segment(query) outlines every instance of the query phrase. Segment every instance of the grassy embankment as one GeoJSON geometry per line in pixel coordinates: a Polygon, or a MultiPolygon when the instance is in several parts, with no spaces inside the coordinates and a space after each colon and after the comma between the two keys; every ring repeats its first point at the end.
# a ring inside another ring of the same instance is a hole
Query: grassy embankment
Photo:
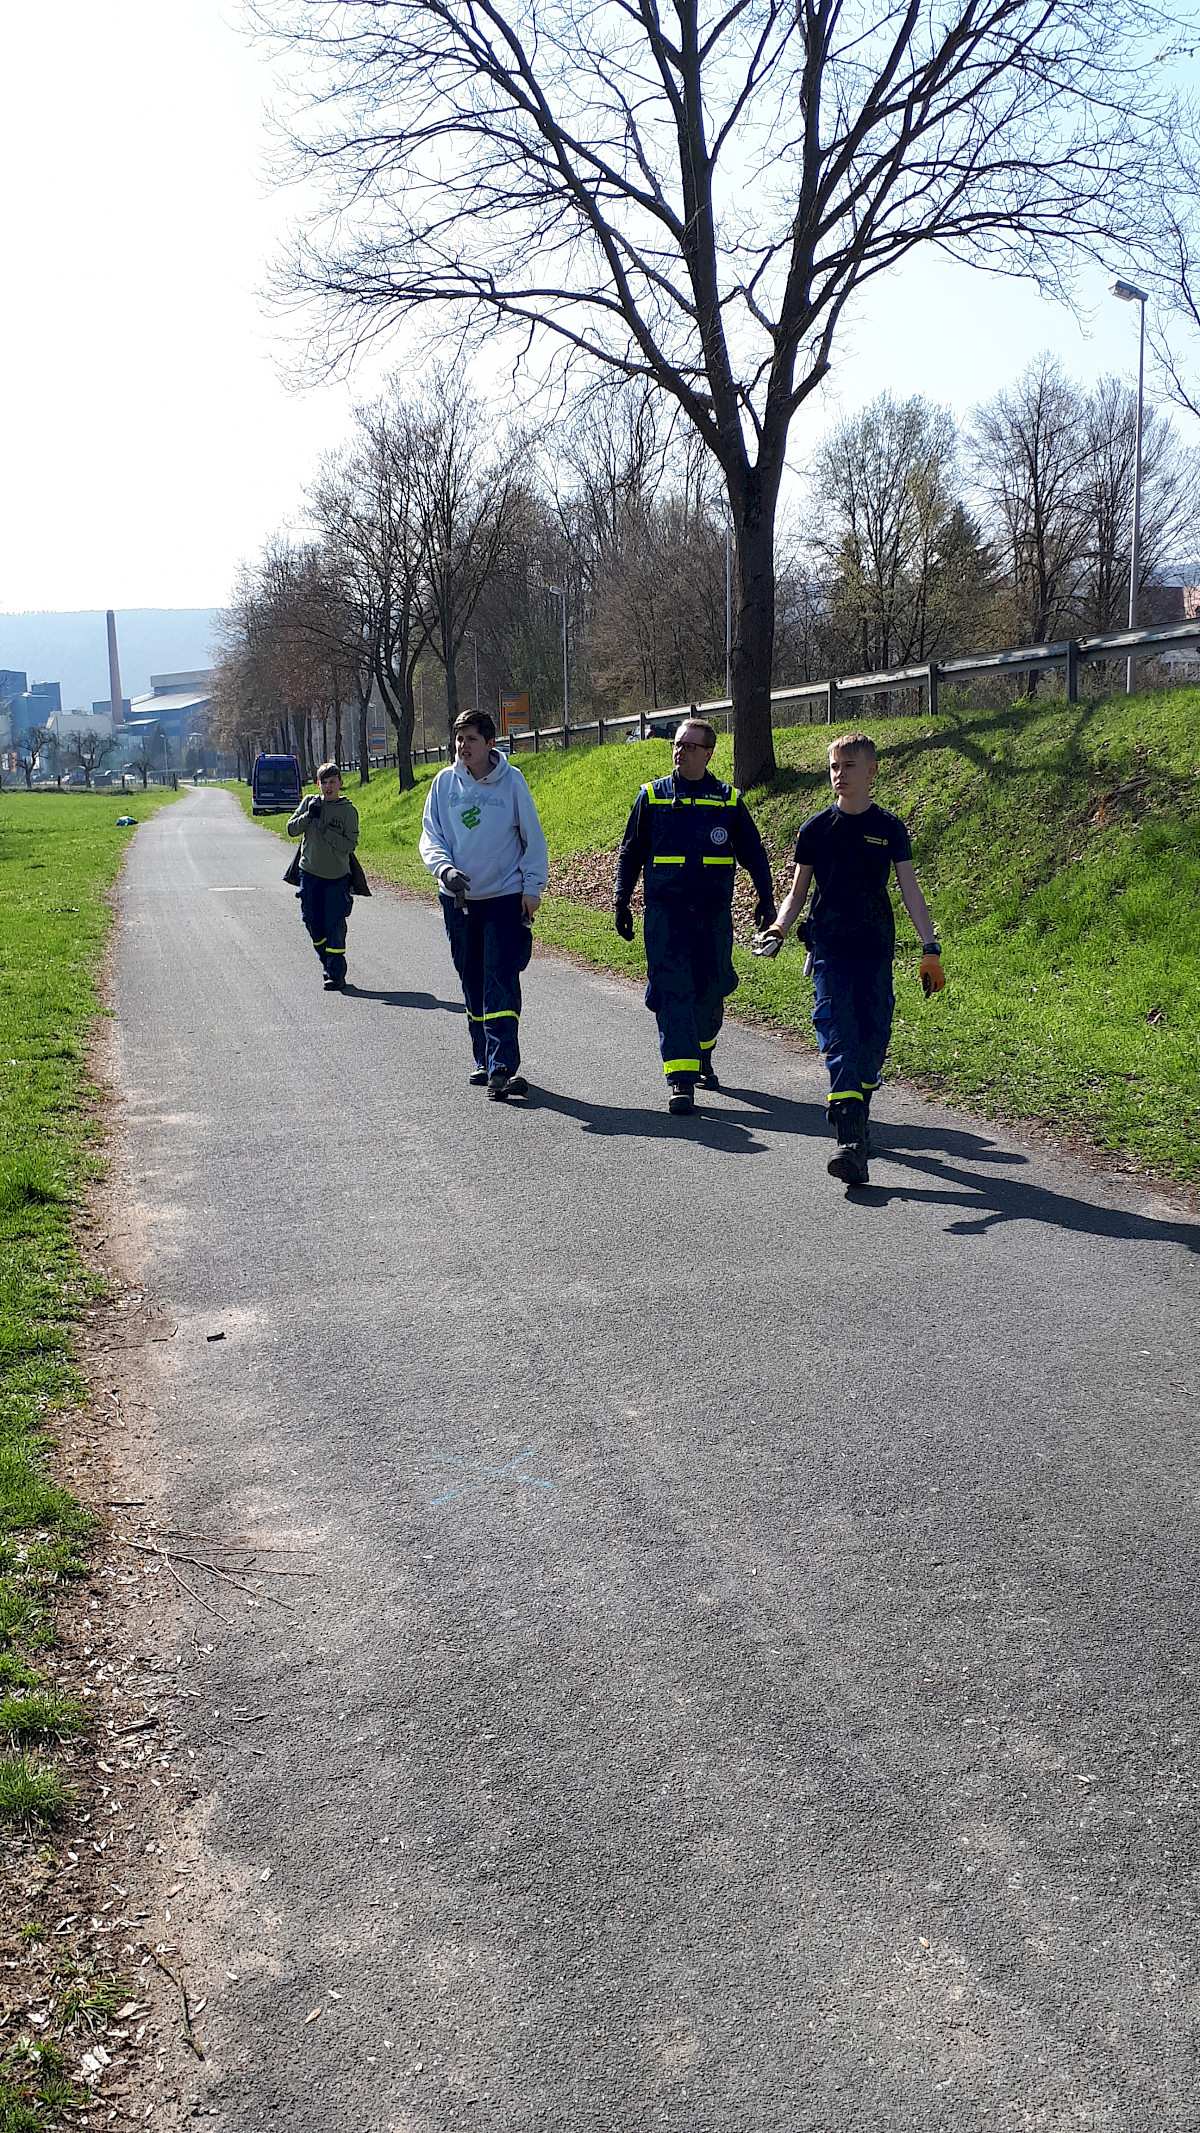
{"type": "MultiPolygon", "coordinates": [[[[911,824],[915,862],[943,939],[949,983],[945,994],[926,1004],[916,986],[916,949],[908,919],[898,906],[897,1014],[889,1070],[986,1115],[1044,1120],[1156,1174],[1195,1182],[1200,1172],[1200,693],[1192,688],[1070,706],[1060,702],[896,721],[863,718],[881,748],[877,798],[911,824]]],[[[651,742],[518,758],[538,801],[562,895],[549,896],[538,924],[540,937],[632,978],[644,972],[640,939],[627,948],[613,933],[606,907],[612,870],[593,855],[613,854],[640,782],[671,767],[667,743],[651,742]]],[[[790,851],[799,822],[828,801],[825,728],[803,727],[777,733],[778,778],[749,797],[783,885],[790,877],[790,851]]],[[[430,771],[419,771],[417,792],[400,797],[391,773],[348,789],[362,816],[361,854],[368,869],[428,893],[415,842],[430,771]]],[[[752,959],[743,899],[737,1013],[808,1035],[812,996],[794,943],[772,964],[752,959]]],[[[713,765],[718,775],[731,776],[731,744],[722,740],[713,765]]]]}
{"type": "Polygon", "coordinates": [[[69,795],[0,793],[0,896],[4,912],[4,954],[0,980],[0,1823],[19,1826],[52,1821],[66,1802],[66,1787],[50,1756],[54,1744],[80,1729],[79,1708],[52,1692],[37,1662],[55,1640],[55,1591],[82,1571],[91,1518],[69,1493],[49,1478],[47,1423],[83,1390],[72,1360],[74,1328],[92,1292],[73,1237],[76,1214],[86,1186],[100,1171],[101,1124],[86,1076],[87,1031],[97,1009],[97,980],[113,914],[107,897],[132,831],[114,826],[126,809],[143,818],[173,795],[69,795]]]}

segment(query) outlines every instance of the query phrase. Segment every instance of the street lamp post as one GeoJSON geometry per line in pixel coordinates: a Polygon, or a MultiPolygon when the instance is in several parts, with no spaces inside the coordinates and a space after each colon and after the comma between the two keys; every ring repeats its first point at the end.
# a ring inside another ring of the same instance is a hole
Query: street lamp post
{"type": "Polygon", "coordinates": [[[564,706],[563,716],[564,738],[564,746],[569,746],[568,656],[567,613],[566,589],[551,586],[548,591],[562,602],[562,643],[564,706]]]}
{"type": "MultiPolygon", "coordinates": [[[[1128,626],[1131,631],[1137,628],[1140,551],[1144,354],[1144,337],[1146,293],[1130,283],[1119,279],[1112,285],[1111,292],[1119,300],[1138,304],[1140,308],[1138,381],[1136,411],[1135,477],[1132,524],[1130,580],[1128,610],[1128,626]]],[[[1131,695],[1134,690],[1135,659],[1132,650],[1127,659],[1126,692],[1131,695]]]]}

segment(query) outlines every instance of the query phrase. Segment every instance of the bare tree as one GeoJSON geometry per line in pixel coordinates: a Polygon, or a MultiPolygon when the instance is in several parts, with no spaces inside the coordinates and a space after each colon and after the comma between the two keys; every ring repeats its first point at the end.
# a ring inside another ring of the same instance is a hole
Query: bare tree
{"type": "Polygon", "coordinates": [[[326,589],[318,625],[329,633],[331,658],[346,671],[355,699],[360,784],[370,783],[368,711],[374,681],[379,599],[374,563],[376,547],[373,522],[363,512],[360,491],[360,464],[352,449],[328,458],[308,495],[309,510],[321,534],[321,560],[326,589]]]}
{"type": "Polygon", "coordinates": [[[791,420],[830,368],[840,325],[854,293],[923,243],[998,271],[1030,274],[1059,287],[1072,259],[1120,254],[1158,279],[1156,205],[1188,189],[1183,131],[1165,72],[1148,73],[1141,42],[1159,18],[1140,0],[1102,11],[1082,0],[883,0],[734,0],[704,9],[698,0],[601,0],[586,10],[554,0],[256,0],[257,21],[299,59],[291,149],[325,196],[287,281],[324,308],[318,355],[330,361],[410,313],[470,344],[512,327],[543,375],[560,359],[651,381],[676,403],[718,462],[727,487],[736,547],[735,776],[754,784],[774,770],[769,701],[774,629],[773,530],[791,420]]]}
{"type": "MultiPolygon", "coordinates": [[[[1121,379],[1103,378],[1087,402],[1084,501],[1088,540],[1084,558],[1081,617],[1084,626],[1099,632],[1121,628],[1127,622],[1136,459],[1136,391],[1121,379]]],[[[1139,532],[1139,588],[1143,591],[1157,579],[1184,542],[1192,540],[1200,507],[1200,473],[1195,452],[1184,451],[1169,420],[1148,408],[1143,419],[1141,508],[1139,532]]]]}
{"type": "Polygon", "coordinates": [[[1056,623],[1071,623],[1083,581],[1089,530],[1087,410],[1083,395],[1051,357],[1046,354],[1029,366],[1015,387],[975,413],[972,446],[975,480],[1011,578],[1012,626],[1026,644],[1046,641],[1056,623]]]}
{"type": "Polygon", "coordinates": [[[17,767],[23,772],[27,790],[32,790],[32,776],[40,755],[54,739],[52,727],[44,726],[31,726],[16,744],[17,767]]]}
{"type": "MultiPolygon", "coordinates": [[[[1170,331],[1172,317],[1181,318],[1185,329],[1200,337],[1200,274],[1196,262],[1197,238],[1185,217],[1172,208],[1167,214],[1165,236],[1161,241],[1173,297],[1166,319],[1151,325],[1147,336],[1163,370],[1169,400],[1200,419],[1200,368],[1185,366],[1170,331]]],[[[1192,188],[1193,219],[1195,192],[1192,188]]]]}
{"type": "Polygon", "coordinates": [[[415,720],[414,679],[417,665],[429,635],[422,599],[425,589],[425,549],[415,498],[419,425],[393,383],[381,401],[356,411],[356,442],[344,453],[327,464],[309,499],[340,582],[356,644],[354,668],[360,708],[360,740],[365,761],[366,715],[372,688],[376,686],[396,739],[399,789],[414,787],[412,751],[415,720]]]}
{"type": "Polygon", "coordinates": [[[125,757],[125,768],[141,776],[143,790],[147,790],[149,774],[154,770],[163,767],[165,760],[160,731],[152,734],[146,729],[136,735],[125,757]]]}
{"type": "Polygon", "coordinates": [[[951,413],[916,396],[900,404],[885,392],[859,415],[838,425],[817,451],[812,475],[820,532],[813,544],[833,568],[831,605],[846,634],[851,657],[871,672],[927,655],[940,545],[955,502],[952,485],[956,454],[956,429],[951,413]]]}
{"type": "Polygon", "coordinates": [[[407,433],[411,507],[420,538],[424,581],[424,633],[445,671],[447,733],[458,715],[457,665],[467,631],[488,580],[495,573],[522,520],[527,493],[520,466],[527,450],[524,440],[493,440],[488,412],[467,389],[462,375],[435,368],[412,408],[407,433]]]}
{"type": "Polygon", "coordinates": [[[220,633],[221,656],[214,688],[212,730],[227,747],[269,739],[281,752],[296,754],[305,783],[314,776],[316,759],[341,742],[341,717],[350,684],[339,593],[317,548],[278,536],[267,543],[257,564],[244,568],[220,633]]]}
{"type": "Polygon", "coordinates": [[[80,769],[84,776],[86,789],[91,790],[94,776],[118,747],[120,739],[115,735],[78,729],[67,735],[63,755],[68,775],[72,769],[80,769]]]}

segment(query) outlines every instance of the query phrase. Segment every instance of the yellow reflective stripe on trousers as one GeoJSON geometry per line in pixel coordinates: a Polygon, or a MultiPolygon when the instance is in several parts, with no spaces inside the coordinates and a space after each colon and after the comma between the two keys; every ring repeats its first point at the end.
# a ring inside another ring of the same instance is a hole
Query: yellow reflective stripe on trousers
{"type": "Polygon", "coordinates": [[[497,1011],[490,1011],[474,1019],[485,1021],[508,1018],[519,1019],[519,1012],[514,1010],[501,1010],[497,1011]]]}
{"type": "Polygon", "coordinates": [[[669,1077],[673,1074],[689,1072],[698,1073],[700,1069],[700,1061],[698,1057],[663,1061],[664,1074],[669,1077]]]}
{"type": "Polygon", "coordinates": [[[827,1101],[829,1105],[842,1101],[863,1101],[863,1092],[859,1090],[848,1090],[837,1092],[830,1092],[827,1101]]]}

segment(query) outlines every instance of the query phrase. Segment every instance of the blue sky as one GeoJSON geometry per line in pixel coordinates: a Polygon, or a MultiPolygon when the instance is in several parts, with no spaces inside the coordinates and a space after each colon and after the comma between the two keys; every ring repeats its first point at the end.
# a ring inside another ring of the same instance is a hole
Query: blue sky
{"type": "MultiPolygon", "coordinates": [[[[5,8],[0,50],[4,96],[4,324],[0,339],[0,386],[5,417],[3,507],[0,511],[0,609],[222,605],[238,562],[299,509],[300,493],[321,455],[346,435],[351,400],[369,390],[373,376],[298,394],[281,377],[282,334],[258,295],[294,205],[269,190],[264,175],[264,107],[277,92],[265,56],[240,34],[236,5],[204,0],[57,0],[54,8],[5,8]]],[[[945,401],[960,415],[1013,380],[1029,357],[1048,347],[1086,384],[1107,370],[1134,374],[1137,312],[1108,298],[1104,273],[1084,281],[1085,325],[1029,289],[939,262],[932,254],[872,288],[844,339],[831,381],[794,429],[792,458],[800,464],[823,427],[886,389],[945,401]]]]}

